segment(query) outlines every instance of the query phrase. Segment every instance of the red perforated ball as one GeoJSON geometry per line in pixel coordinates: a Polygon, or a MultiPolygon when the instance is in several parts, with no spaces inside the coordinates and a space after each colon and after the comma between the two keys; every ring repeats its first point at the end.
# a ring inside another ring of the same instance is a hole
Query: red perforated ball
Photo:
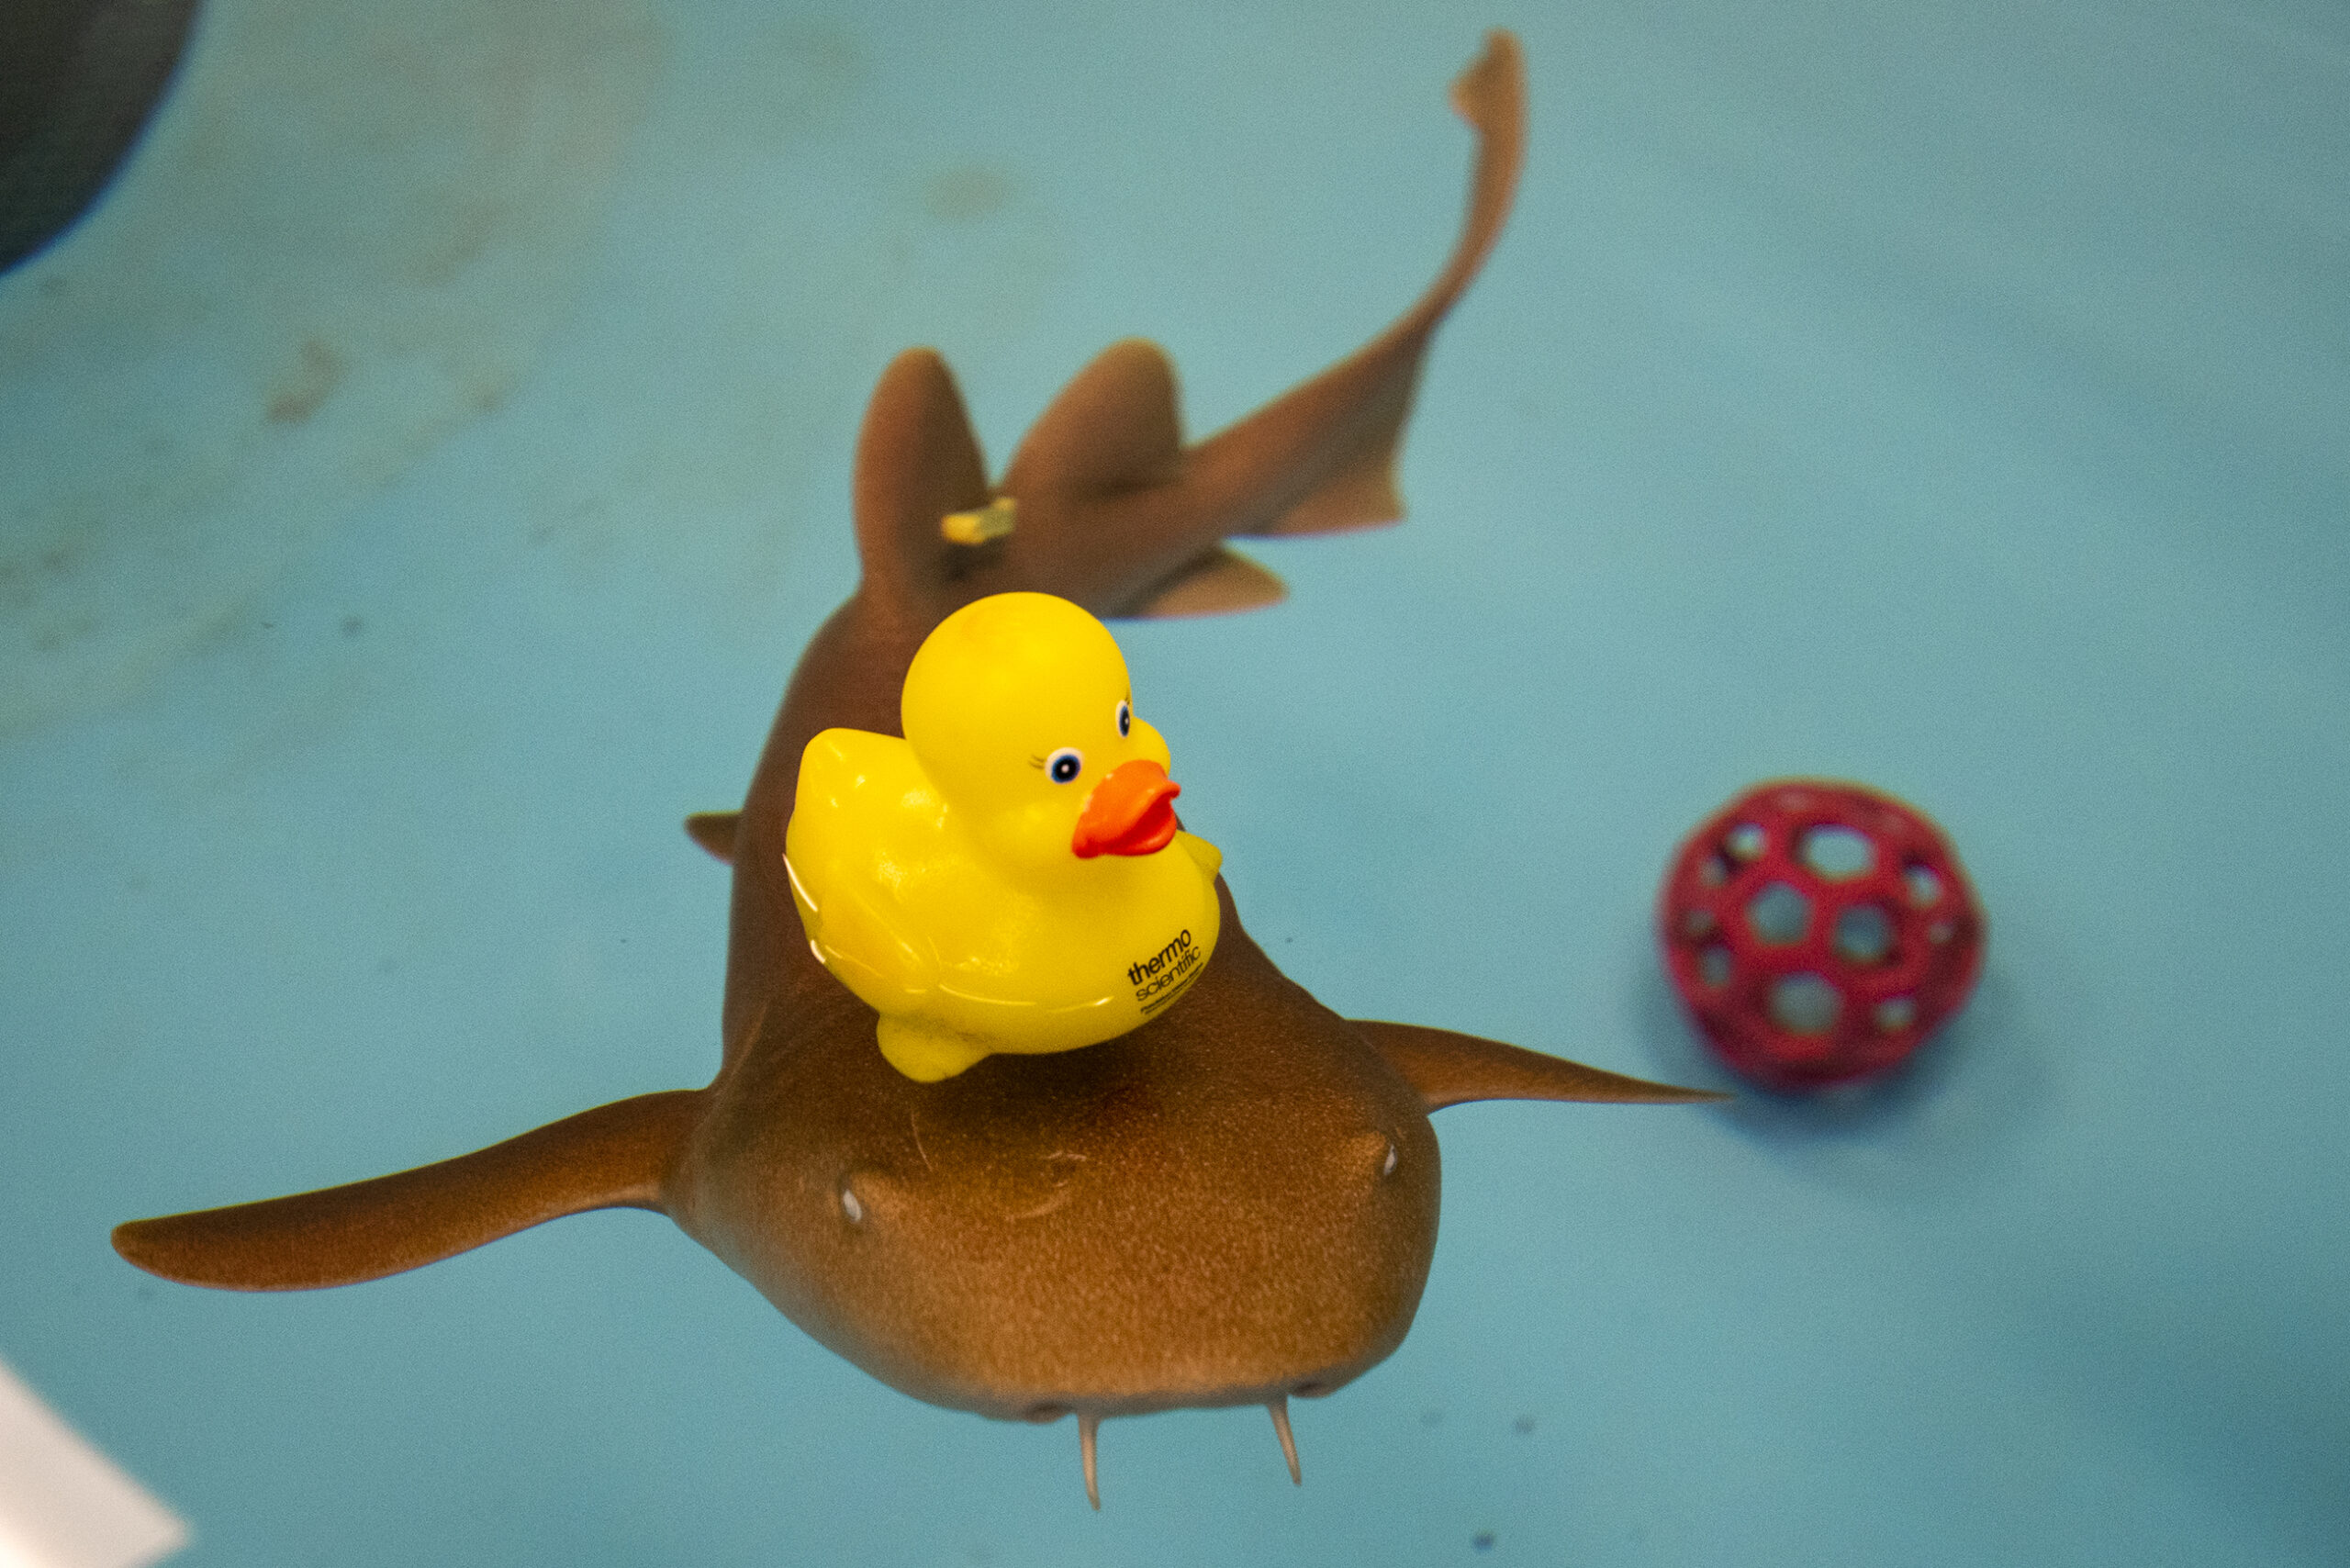
{"type": "Polygon", "coordinates": [[[1900,1062],[1965,1002],[1980,969],[1984,939],[1983,914],[1947,838],[1929,818],[1897,800],[1857,785],[1794,778],[1760,785],[1704,823],[1678,850],[1662,887],[1658,934],[1673,983],[1699,1030],[1729,1066],[1758,1083],[1784,1091],[1819,1088],[1880,1072],[1900,1062]]]}

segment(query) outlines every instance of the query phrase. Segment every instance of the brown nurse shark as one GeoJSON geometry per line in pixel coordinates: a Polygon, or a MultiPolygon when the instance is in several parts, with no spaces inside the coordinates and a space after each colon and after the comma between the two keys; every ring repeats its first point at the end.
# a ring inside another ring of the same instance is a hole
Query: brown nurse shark
{"type": "Polygon", "coordinates": [[[1357,353],[1204,442],[1182,444],[1170,365],[1142,341],[1112,346],[1058,395],[992,487],[952,378],[934,352],[906,352],[883,375],[860,432],[853,491],[862,582],[815,636],[795,672],[740,812],[693,818],[693,836],[734,867],[722,1067],[711,1085],[606,1104],[460,1159],[331,1190],[120,1226],[114,1244],[130,1262],[178,1282],[243,1290],[323,1288],[413,1269],[565,1214],[625,1205],[664,1212],[815,1338],[893,1387],[928,1402],[1008,1419],[1078,1418],[1090,1496],[1099,1420],[1177,1407],[1266,1404],[1295,1475],[1285,1400],[1337,1390],[1399,1345],[1420,1299],[1438,1232],[1440,1163],[1429,1112],[1479,1099],[1684,1101],[1713,1098],[1438,1029],[1344,1019],[1285,978],[1248,936],[1222,883],[1223,936],[1212,963],[1181,1001],[1131,1035],[1061,1055],[994,1055],[957,1078],[923,1085],[900,1075],[878,1053],[874,1015],[811,956],[784,877],[783,845],[803,746],[833,725],[897,734],[899,693],[912,654],[939,620],[976,597],[1019,588],[1058,593],[1105,617],[1212,613],[1271,602],[1281,585],[1222,543],[1227,536],[1352,529],[1399,516],[1390,470],[1427,342],[1496,239],[1513,194],[1523,140],[1522,75],[1516,41],[1497,32],[1452,95],[1480,141],[1463,233],[1445,270],[1415,308],[1357,353]]]}

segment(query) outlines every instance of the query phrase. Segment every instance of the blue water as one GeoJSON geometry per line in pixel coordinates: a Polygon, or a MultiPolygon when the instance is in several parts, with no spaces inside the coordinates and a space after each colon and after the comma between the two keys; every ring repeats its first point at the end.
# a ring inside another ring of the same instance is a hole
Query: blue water
{"type": "Polygon", "coordinates": [[[2350,866],[2350,21],[2288,0],[1942,5],[918,6],[559,0],[211,0],[179,88],[108,200],[0,292],[0,1353],[195,1525],[187,1565],[442,1564],[2318,1564],[2350,1559],[2350,1058],[2342,949],[2350,866]],[[714,1064],[726,881],[676,824],[736,800],[797,648],[853,580],[845,504],[853,429],[873,375],[906,342],[945,349],[999,462],[1063,378],[1116,336],[1165,342],[1204,432],[1355,346],[1415,296],[1449,244],[1468,149],[1441,89],[1493,23],[1525,38],[1535,129],[1516,222],[1436,350],[1402,475],[1413,518],[1393,532],[1263,546],[1293,598],[1256,617],[1127,629],[1139,705],[1171,741],[1188,823],[1219,844],[1251,929],[1292,975],[1344,1012],[1451,1025],[1636,1073],[1714,1081],[1662,987],[1646,922],[1676,838],[1750,781],[1796,772],[1860,778],[1913,800],[1949,829],[1989,910],[1990,959],[1975,1004],[1909,1075],[1870,1096],[1692,1110],[1494,1104],[1444,1111],[1445,1226],[1417,1326],[1389,1363],[1295,1417],[1307,1483],[1293,1492],[1260,1411],[1110,1423],[1100,1516],[1084,1507],[1072,1428],[1002,1427],[908,1401],[827,1354],[656,1216],[585,1215],[398,1280],[322,1294],[247,1298],[162,1285],[106,1250],[114,1221],[336,1182],[452,1155],[609,1098],[704,1081],[714,1064]]]}

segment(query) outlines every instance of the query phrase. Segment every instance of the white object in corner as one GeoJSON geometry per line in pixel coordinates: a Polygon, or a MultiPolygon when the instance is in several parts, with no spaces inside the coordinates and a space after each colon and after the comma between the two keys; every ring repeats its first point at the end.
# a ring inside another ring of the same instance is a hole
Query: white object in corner
{"type": "Polygon", "coordinates": [[[189,1539],[185,1525],[72,1428],[0,1361],[0,1568],[143,1568],[179,1550],[189,1539]]]}

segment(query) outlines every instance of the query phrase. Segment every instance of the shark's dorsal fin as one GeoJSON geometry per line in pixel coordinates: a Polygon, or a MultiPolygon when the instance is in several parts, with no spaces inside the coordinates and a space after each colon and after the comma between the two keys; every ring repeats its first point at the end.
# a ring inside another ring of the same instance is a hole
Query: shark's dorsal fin
{"type": "Polygon", "coordinates": [[[1109,346],[1072,379],[1028,431],[1004,476],[1002,489],[1015,498],[1049,493],[1072,498],[1098,498],[1166,482],[1176,476],[1181,465],[1181,434],[1175,372],[1162,349],[1146,339],[1127,339],[1109,346]]]}
{"type": "Polygon", "coordinates": [[[855,525],[866,588],[883,603],[923,604],[945,576],[948,553],[962,548],[946,541],[941,523],[947,515],[982,509],[991,498],[983,458],[958,389],[944,359],[932,348],[913,348],[900,353],[884,371],[867,407],[857,443],[853,487],[855,525]]]}
{"type": "Polygon", "coordinates": [[[695,843],[720,861],[731,864],[734,856],[740,813],[735,812],[695,813],[688,816],[684,823],[685,831],[695,843]]]}
{"type": "Polygon", "coordinates": [[[1732,1096],[1643,1081],[1491,1040],[1443,1029],[1383,1022],[1351,1020],[1352,1025],[1421,1095],[1427,1111],[1480,1100],[1513,1100],[1643,1103],[1676,1103],[1723,1101],[1732,1096]]]}

